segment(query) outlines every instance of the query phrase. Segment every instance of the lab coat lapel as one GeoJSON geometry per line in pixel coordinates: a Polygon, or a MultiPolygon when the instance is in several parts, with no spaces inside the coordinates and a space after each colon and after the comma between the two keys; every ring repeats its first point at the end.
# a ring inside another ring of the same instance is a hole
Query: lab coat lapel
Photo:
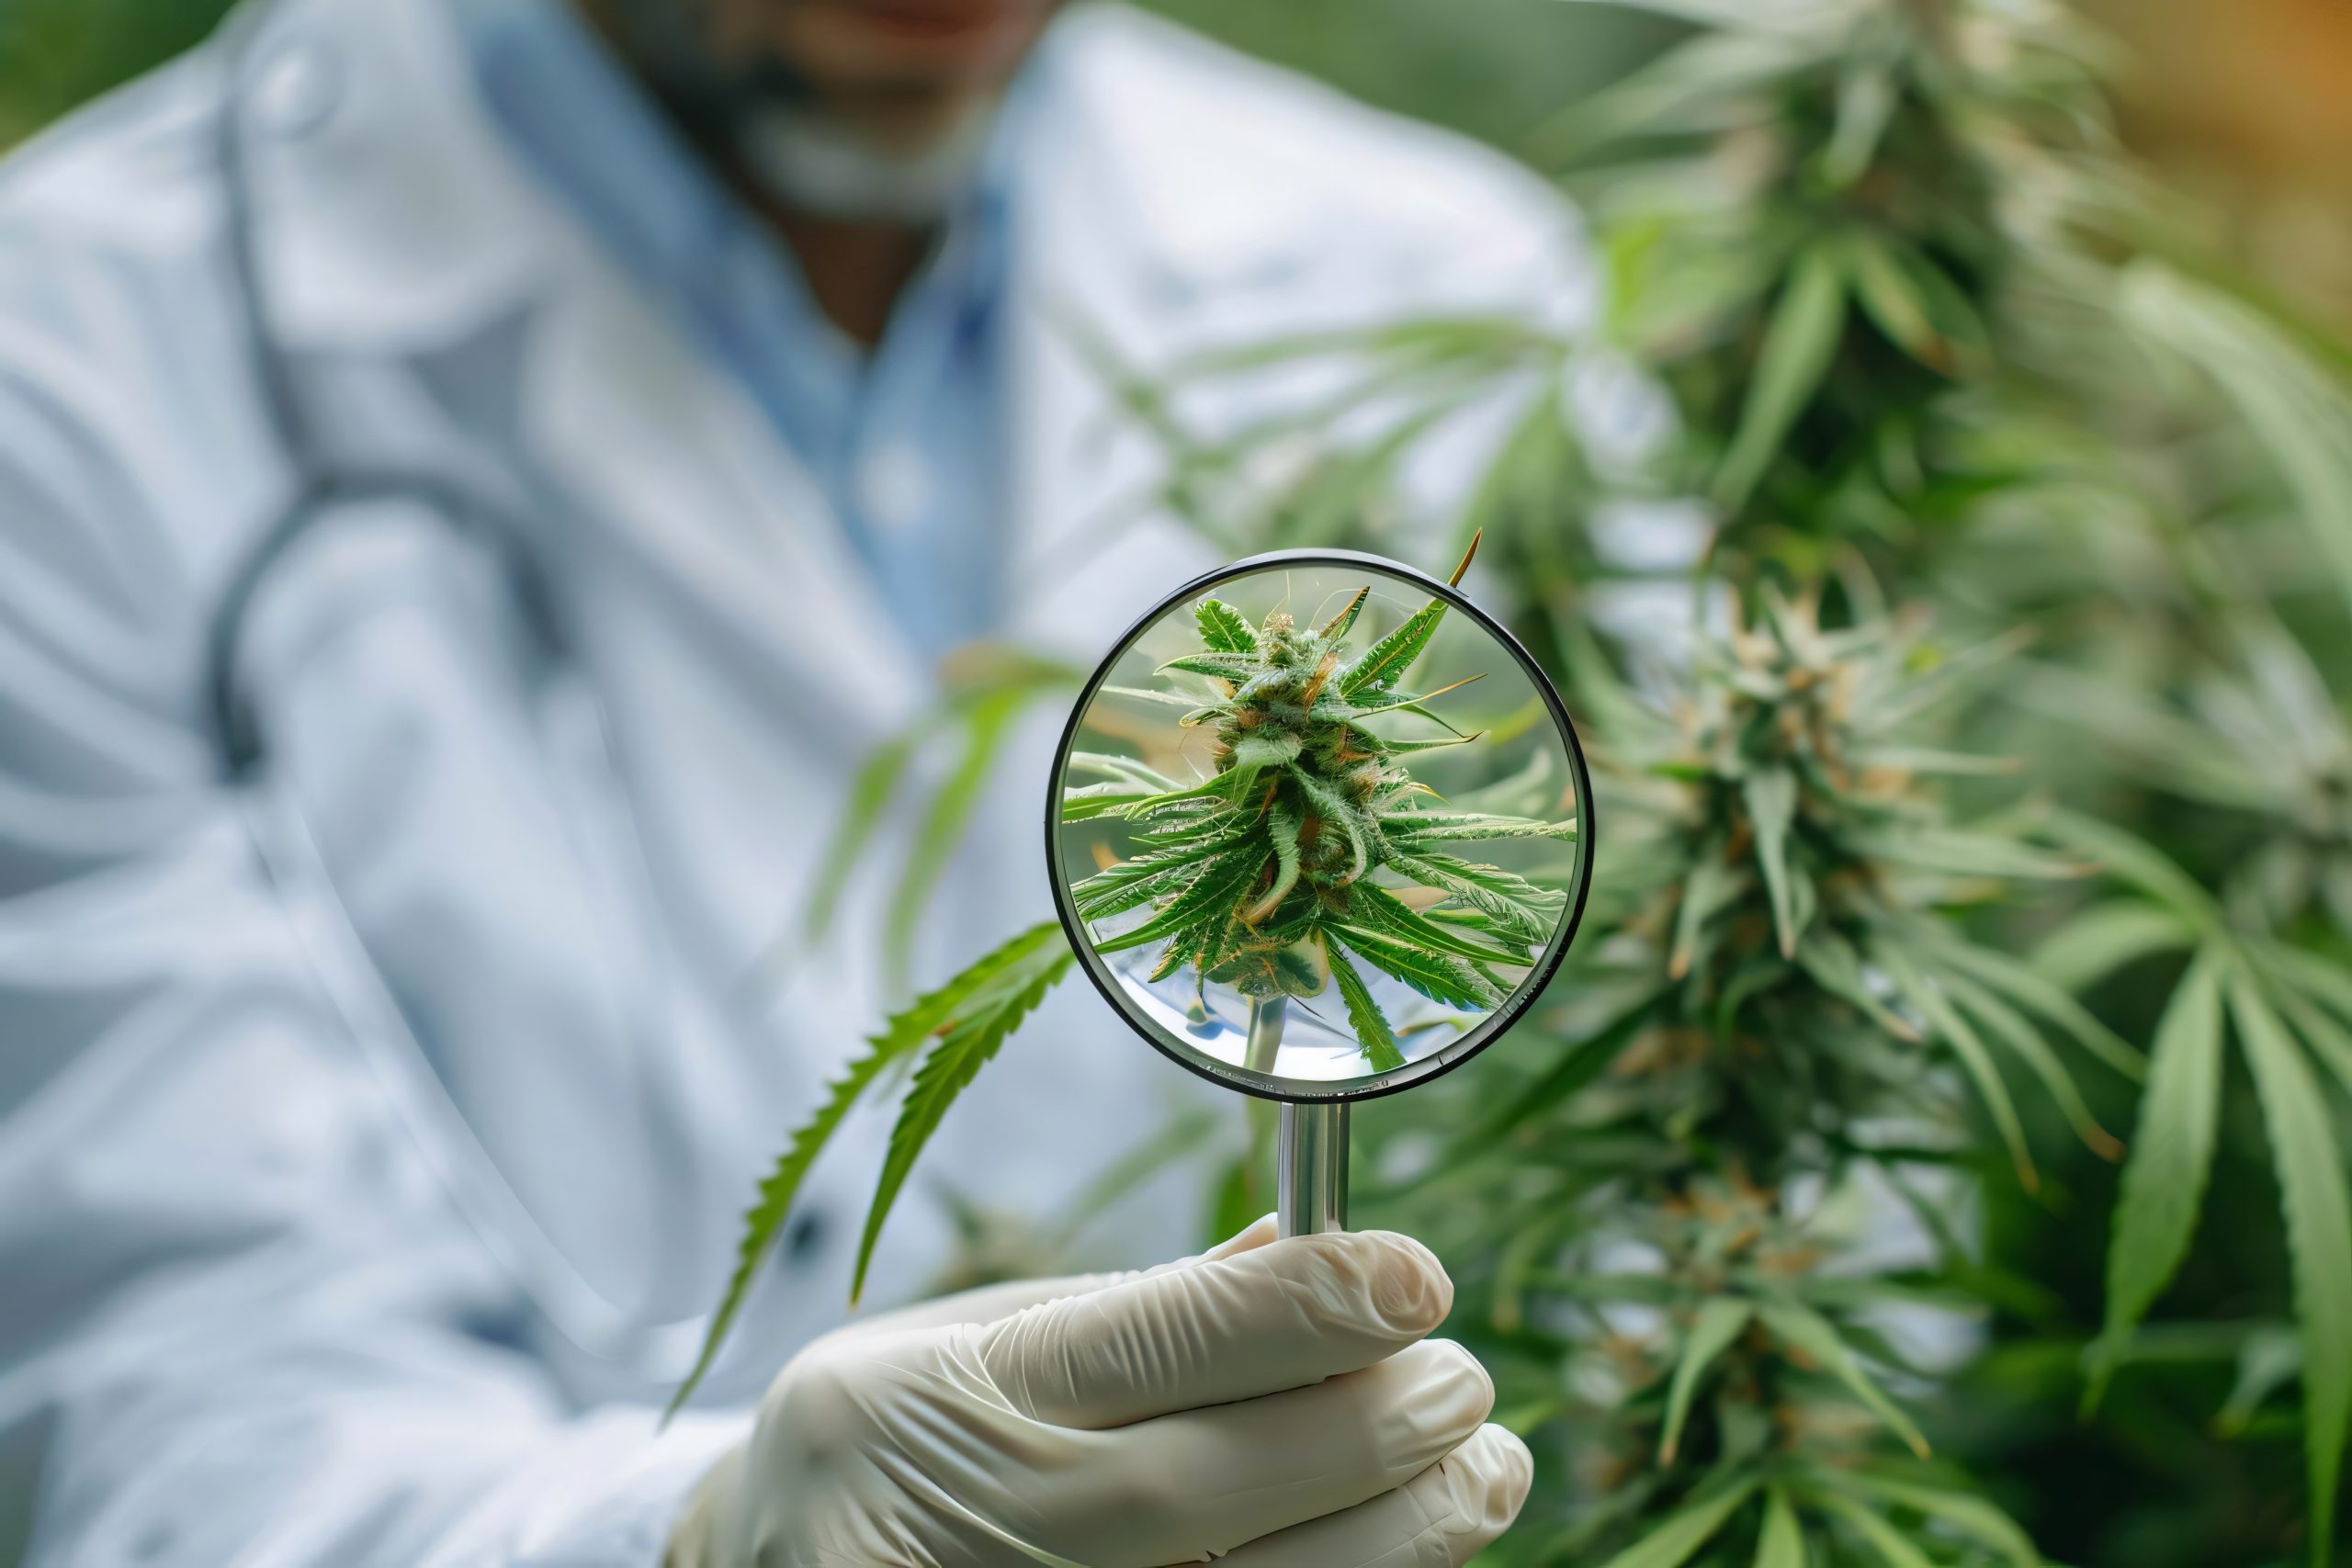
{"type": "Polygon", "coordinates": [[[453,21],[441,3],[377,6],[363,0],[299,0],[270,12],[245,53],[245,142],[265,309],[275,338],[295,355],[333,364],[410,366],[520,320],[523,326],[514,429],[571,516],[601,530],[648,575],[691,604],[700,635],[719,639],[774,692],[820,705],[836,738],[868,741],[907,719],[928,683],[812,479],[740,389],[648,307],[519,166],[481,107],[453,21]]]}
{"type": "Polygon", "coordinates": [[[803,700],[829,701],[841,734],[869,739],[905,722],[923,696],[926,679],[810,476],[738,385],[691,350],[669,323],[654,319],[598,259],[583,255],[550,296],[524,400],[532,447],[582,506],[610,525],[647,570],[666,573],[691,600],[750,643],[774,647],[777,679],[793,683],[803,700]]]}
{"type": "Polygon", "coordinates": [[[1199,47],[1160,22],[1118,7],[1085,7],[1064,17],[1039,52],[1016,157],[1013,289],[1009,304],[1007,371],[1013,421],[1011,636],[1090,663],[1161,592],[1221,562],[1220,552],[1161,504],[1166,454],[1117,397],[1113,376],[1158,369],[1207,345],[1285,328],[1284,312],[1304,304],[1295,284],[1322,249],[1296,207],[1227,178],[1232,161],[1200,157],[1198,140],[1213,133],[1168,99],[1164,52],[1199,47]]]}

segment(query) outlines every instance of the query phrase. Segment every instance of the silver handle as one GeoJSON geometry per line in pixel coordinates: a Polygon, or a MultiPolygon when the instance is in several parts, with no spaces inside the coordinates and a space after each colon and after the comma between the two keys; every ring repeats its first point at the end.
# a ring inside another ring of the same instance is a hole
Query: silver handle
{"type": "Polygon", "coordinates": [[[1281,1104],[1278,1137],[1278,1234],[1283,1237],[1346,1230],[1349,1149],[1349,1103],[1341,1101],[1281,1104]]]}

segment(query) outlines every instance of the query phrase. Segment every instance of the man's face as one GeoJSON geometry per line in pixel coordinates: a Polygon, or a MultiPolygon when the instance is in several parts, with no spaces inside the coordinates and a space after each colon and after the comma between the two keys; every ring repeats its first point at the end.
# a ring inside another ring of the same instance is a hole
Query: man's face
{"type": "Polygon", "coordinates": [[[1035,40],[1054,7],[1054,0],[721,0],[741,45],[770,52],[816,88],[827,95],[965,94],[1001,87],[1035,40]]]}
{"type": "Polygon", "coordinates": [[[692,53],[691,75],[732,96],[782,92],[853,114],[874,130],[919,141],[931,128],[953,125],[968,109],[1002,89],[1044,29],[1061,0],[586,0],[586,6],[639,44],[651,43],[673,68],[692,53]]]}

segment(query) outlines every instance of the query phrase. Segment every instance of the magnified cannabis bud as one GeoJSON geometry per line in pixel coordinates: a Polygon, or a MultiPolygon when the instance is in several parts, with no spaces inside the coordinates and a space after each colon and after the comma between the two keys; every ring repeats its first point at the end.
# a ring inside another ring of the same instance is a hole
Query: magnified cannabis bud
{"type": "Polygon", "coordinates": [[[1323,626],[1309,630],[1278,609],[1258,626],[1214,596],[1194,606],[1203,649],[1170,660],[1159,672],[1202,677],[1215,695],[1181,722],[1214,726],[1216,773],[1188,787],[1127,758],[1080,754],[1071,763],[1106,780],[1065,792],[1065,821],[1110,817],[1144,823],[1135,854],[1074,886],[1075,909],[1092,923],[1148,905],[1148,919],[1096,943],[1104,953],[1164,943],[1152,981],[1192,969],[1202,982],[1229,985],[1254,1003],[1247,1066],[1270,1070],[1283,1004],[1336,987],[1368,1066],[1376,1072],[1406,1065],[1396,1030],[1365,983],[1359,961],[1447,1007],[1476,1011],[1498,1007],[1512,987],[1498,968],[1525,968],[1555,929],[1566,894],[1451,851],[1463,840],[1574,837],[1577,823],[1428,807],[1433,793],[1414,779],[1403,759],[1415,752],[1471,744],[1481,737],[1455,732],[1426,705],[1469,681],[1418,695],[1402,685],[1445,616],[1446,602],[1435,597],[1380,639],[1351,656],[1348,641],[1371,592],[1367,584],[1323,626]],[[1449,729],[1442,739],[1405,740],[1381,734],[1381,720],[1412,713],[1449,729]],[[1385,869],[1400,881],[1392,887],[1374,877],[1385,869]]]}
{"type": "MultiPolygon", "coordinates": [[[[1436,637],[1447,605],[1436,597],[1367,647],[1351,651],[1350,639],[1371,593],[1367,585],[1329,621],[1310,631],[1277,611],[1258,626],[1212,596],[1193,607],[1203,646],[1161,666],[1160,674],[1206,685],[1189,696],[1169,686],[1124,694],[1186,707],[1185,727],[1213,726],[1213,774],[1186,785],[1130,757],[1076,752],[1069,769],[1103,781],[1064,790],[1064,820],[1120,819],[1136,824],[1134,852],[1072,888],[1080,916],[1094,923],[1144,910],[1138,923],[1103,938],[1097,951],[1131,951],[1163,942],[1156,979],[1192,970],[1198,985],[1229,985],[1252,1004],[1244,1066],[1272,1070],[1289,1004],[1336,988],[1370,1071],[1403,1067],[1406,1054],[1359,963],[1448,1008],[1484,1012],[1498,1006],[1557,928],[1566,895],[1453,852],[1476,840],[1577,838],[1578,824],[1446,807],[1404,762],[1414,752],[1474,744],[1427,705],[1468,681],[1417,695],[1404,684],[1436,637]],[[1446,730],[1436,739],[1391,739],[1378,726],[1409,714],[1446,730]]],[[[880,1233],[921,1153],[963,1091],[1073,966],[1075,958],[1059,921],[1048,920],[1013,936],[891,1017],[842,1071],[782,1150],[746,1216],[736,1264],[695,1363],[671,1403],[674,1413],[712,1367],[814,1164],[860,1099],[888,1083],[905,1087],[860,1240],[851,1295],[862,1292],[880,1233]]]]}

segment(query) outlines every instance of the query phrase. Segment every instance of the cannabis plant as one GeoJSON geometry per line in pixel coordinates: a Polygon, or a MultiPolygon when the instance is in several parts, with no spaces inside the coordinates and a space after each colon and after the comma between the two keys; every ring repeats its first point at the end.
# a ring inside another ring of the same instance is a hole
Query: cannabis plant
{"type": "Polygon", "coordinates": [[[1504,1562],[1745,1562],[1942,1561],[1901,1553],[1932,1548],[1973,1560],[2037,1562],[2027,1536],[1961,1476],[1930,1460],[1926,1435],[1896,1391],[1922,1381],[1884,1327],[1892,1308],[1984,1304],[1956,1242],[1937,1285],[1869,1263],[1851,1212],[1868,1194],[1915,1194],[1983,1170],[1972,1153],[1980,1123],[2007,1145],[2016,1181],[2035,1172],[2010,1080],[2021,1073],[2106,1154],[2117,1145],[2087,1111],[2064,1049],[2135,1073],[2139,1055],[2023,963],[1967,939],[1949,913],[2081,874],[2013,813],[1961,818],[1941,783],[1985,773],[1984,760],[1941,747],[1939,717],[1999,668],[1999,645],[1945,654],[1911,617],[1824,629],[1815,603],[1762,592],[1755,622],[1701,640],[1687,663],[1625,684],[1589,647],[1569,666],[1593,732],[1613,831],[1595,915],[1611,938],[1569,965],[1549,1041],[1524,1039],[1503,1049],[1504,1093],[1395,1112],[1405,1126],[1370,1131],[1382,1156],[1437,1129],[1445,1152],[1371,1207],[1431,1240],[1458,1277],[1458,1325],[1497,1370],[1506,1416],[1534,1439],[1555,1481],[1498,1550],[1504,1562]]]}
{"type": "MultiPolygon", "coordinates": [[[[2202,1450],[2172,1459],[2167,1476],[2259,1475],[2221,1528],[2145,1531],[2125,1550],[2041,1461],[1980,1446],[1982,1477],[2073,1555],[2194,1564],[2335,1553],[2335,1506],[2352,1398],[2352,1201],[2342,1158],[2352,1060],[2345,660],[2352,643],[2352,415],[2338,351],[2232,286],[2117,149],[2100,85],[2101,43],[2059,5],[2003,0],[1659,0],[1699,30],[1643,73],[1558,117],[1542,152],[1593,215],[1611,298],[1595,332],[1556,330],[1574,311],[1381,321],[1357,331],[1222,345],[1175,366],[1114,367],[1114,384],[1168,454],[1165,507],[1234,550],[1341,542],[1410,554],[1430,527],[1398,477],[1425,445],[1503,432],[1438,526],[1487,536],[1508,616],[1583,705],[1613,824],[1581,958],[1468,1092],[1450,1079],[1363,1119],[1364,1208],[1430,1239],[1462,1286],[1456,1322],[1497,1370],[1505,1416],[1537,1439],[1546,1469],[1502,1561],[1797,1564],[2032,1562],[2036,1550],[1951,1462],[1920,1457],[1939,1414],[1985,1394],[1961,1349],[1926,1359],[1896,1330],[1920,1307],[1974,1314],[1999,1370],[2030,1365],[2046,1442],[2143,1479],[2151,1471],[2131,1418],[2104,1415],[2069,1438],[2075,1407],[2168,1383],[2180,1446],[2281,1435],[2302,1449],[2301,1486],[2202,1450]],[[1193,392],[1272,374],[1318,389],[1238,430],[1189,428],[1193,392]],[[1631,641],[1593,635],[1627,575],[1679,606],[1631,641]],[[2068,1298],[2053,1257],[2105,1253],[2104,1301],[2068,1298]],[[2209,1393],[2178,1347],[2190,1328],[2239,1360],[2209,1393]],[[2252,1261],[2215,1286],[2188,1280],[2218,1231],[2252,1261]],[[1917,1226],[1913,1257],[1880,1265],[1889,1208],[1917,1226]],[[1932,607],[1954,656],[1889,603],[1932,607]],[[2177,1323],[2141,1327],[2169,1286],[2177,1323]],[[2281,1240],[2259,1250],[2275,1190],[2281,1240]]],[[[1044,931],[920,1028],[981,1021],[1067,956],[1044,931]]],[[[1271,827],[1262,891],[1282,874],[1271,827]]]]}
{"type": "Polygon", "coordinates": [[[1495,1009],[1557,927],[1565,894],[1452,852],[1464,841],[1573,836],[1577,824],[1430,807],[1404,760],[1413,752],[1474,744],[1476,735],[1406,741],[1382,733],[1382,719],[1405,713],[1431,718],[1436,696],[1405,690],[1403,679],[1433,638],[1447,605],[1436,597],[1372,645],[1351,655],[1347,641],[1371,591],[1367,584],[1322,626],[1308,630],[1277,609],[1254,629],[1236,609],[1211,596],[1194,606],[1204,648],[1162,665],[1160,674],[1195,676],[1208,688],[1182,722],[1214,727],[1216,772],[1200,783],[1182,786],[1126,758],[1083,758],[1114,781],[1069,790],[1061,807],[1065,822],[1109,814],[1143,826],[1133,856],[1076,885],[1075,908],[1091,923],[1149,905],[1149,918],[1093,943],[1103,953],[1159,944],[1153,981],[1186,971],[1252,999],[1250,1066],[1271,1072],[1283,1006],[1335,987],[1371,1071],[1405,1066],[1396,1032],[1357,968],[1359,962],[1452,1009],[1495,1009]],[[1379,876],[1435,895],[1416,907],[1379,876]]]}
{"type": "MultiPolygon", "coordinates": [[[[1557,929],[1566,894],[1456,852],[1477,840],[1573,839],[1578,823],[1432,807],[1406,760],[1418,751],[1471,746],[1480,739],[1448,727],[1430,705],[1477,676],[1424,694],[1406,684],[1443,623],[1448,603],[1437,596],[1360,649],[1351,642],[1372,590],[1367,583],[1322,626],[1304,628],[1279,608],[1254,627],[1235,607],[1209,595],[1192,606],[1202,646],[1159,667],[1167,686],[1137,694],[1184,708],[1183,726],[1211,728],[1215,769],[1192,784],[1168,778],[1135,757],[1079,751],[1070,770],[1103,782],[1063,785],[1063,822],[1114,818],[1134,826],[1134,852],[1074,885],[1070,896],[1100,953],[1159,947],[1152,980],[1190,975],[1196,989],[1228,985],[1252,1003],[1248,1066],[1272,1071],[1288,1003],[1335,989],[1370,1071],[1405,1066],[1398,1032],[1356,965],[1359,962],[1452,1010],[1496,1009],[1557,929]],[[1409,714],[1446,728],[1440,739],[1404,739],[1385,732],[1385,721],[1409,714]]],[[[891,1020],[791,1140],[748,1216],[737,1269],[680,1403],[706,1372],[789,1212],[799,1184],[848,1111],[894,1064],[918,1053],[861,1240],[853,1295],[859,1293],[884,1224],[918,1156],[956,1098],[1072,964],[1060,926],[1048,922],[1015,937],[891,1020]]],[[[1457,584],[1476,552],[1476,540],[1453,574],[1457,584]]]]}
{"type": "MultiPolygon", "coordinates": [[[[2075,1201],[2108,1179],[2071,1167],[2051,1201],[1989,1183],[1985,1201],[2109,1255],[2107,1303],[2082,1326],[2044,1290],[2005,1292],[2001,1331],[2047,1350],[2066,1402],[2161,1370],[2161,1338],[2133,1331],[2184,1261],[2209,1190],[2276,1184],[2285,1210],[2282,1263],[2224,1282],[2205,1342],[2242,1348],[2231,1409],[2267,1408],[2303,1442],[2306,1543],[2327,1562],[2352,1393],[2352,1201],[2343,1170],[2346,794],[2344,669],[2352,578],[2352,412],[2335,349],[2233,288],[2117,149],[2100,85],[2101,41],[2061,6],[1882,0],[1745,5],[1660,4],[1702,29],[1642,73],[1559,116],[1544,148],[1594,215],[1612,290],[1599,344],[1511,321],[1388,321],[1355,333],[1226,347],[1182,365],[1139,406],[1172,448],[1168,501],[1227,533],[1339,526],[1379,547],[1394,474],[1448,422],[1503,406],[1507,434],[1457,514],[1501,547],[1531,643],[1572,646],[1611,578],[1665,562],[1694,619],[1764,583],[1820,593],[1826,623],[1848,631],[1880,621],[1883,583],[1990,642],[2030,626],[2037,645],[1946,744],[1949,766],[1989,768],[1997,745],[2069,808],[2042,816],[2043,847],[2102,874],[2050,879],[2030,909],[1936,904],[1895,924],[1971,942],[1960,976],[1907,973],[1849,930],[1856,967],[1795,952],[1778,981],[1940,1032],[2023,1176],[2030,1111],[2003,1107],[1980,1047],[2018,1050],[2017,1019],[1982,1010],[1984,962],[2068,1033],[2132,1066],[2067,994],[2098,987],[2103,1015],[2154,1047],[2137,1134],[2112,1211],[2075,1201]],[[1302,455],[1289,418],[1205,434],[1181,426],[1185,390],[1306,360],[1321,364],[1354,436],[1302,455]],[[1670,389],[1679,423],[1589,408],[1627,355],[1670,389]],[[1629,513],[1607,498],[1642,481],[1697,502],[1629,513]],[[2234,1022],[2256,1115],[2242,1119],[2224,1046],[2234,1022]],[[1705,554],[1658,546],[1701,515],[1705,554]],[[1648,432],[1651,468],[1628,468],[1627,430],[1648,432]]],[[[1702,857],[1668,892],[1695,967],[1732,874],[1702,857]]],[[[1552,1231],[1536,1216],[1494,1208],[1445,1255],[1535,1257],[1552,1231]]],[[[1781,843],[1781,783],[1726,795],[1728,842],[1781,843]]],[[[2098,1156],[2118,1148],[2029,1043],[2017,1056],[2098,1156]]],[[[2224,1548],[2158,1540],[2188,1562],[2280,1539],[2279,1504],[2261,1499],[2224,1548]]],[[[1777,942],[1805,895],[1787,877],[1766,911],[1777,942]]],[[[1670,1215],[1620,1239],[1664,1248],[1670,1215]]],[[[1762,1061],[1790,1060],[1779,1029],[1760,1035],[1762,1061]]],[[[1921,1215],[1951,1229],[1959,1188],[1921,1215]]],[[[2088,1097],[2134,1113],[2124,1080],[2088,1097]]],[[[1866,1086],[1807,1076],[1805,1097],[1866,1086]]],[[[1944,1266],[1985,1277],[1952,1247],[1944,1266]]]]}

